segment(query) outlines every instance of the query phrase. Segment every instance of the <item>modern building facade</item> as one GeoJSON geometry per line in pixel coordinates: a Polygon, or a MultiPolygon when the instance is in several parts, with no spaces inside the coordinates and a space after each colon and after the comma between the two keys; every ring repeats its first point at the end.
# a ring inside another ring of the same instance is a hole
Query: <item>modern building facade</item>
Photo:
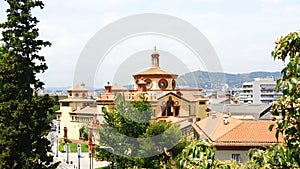
{"type": "Polygon", "coordinates": [[[250,82],[247,82],[243,83],[243,85],[239,98],[240,102],[246,104],[270,104],[274,101],[278,99],[282,94],[281,92],[276,92],[276,82],[273,77],[269,77],[265,78],[255,78],[254,81],[250,82]]]}

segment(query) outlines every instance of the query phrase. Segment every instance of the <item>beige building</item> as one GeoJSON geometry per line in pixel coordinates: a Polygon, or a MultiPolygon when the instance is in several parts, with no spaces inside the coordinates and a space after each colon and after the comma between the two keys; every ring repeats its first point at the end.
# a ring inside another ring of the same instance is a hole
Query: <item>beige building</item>
{"type": "Polygon", "coordinates": [[[85,88],[84,84],[81,84],[77,85],[72,88],[68,89],[68,98],[60,100],[59,99],[60,106],[60,110],[56,111],[57,120],[59,124],[58,127],[58,137],[61,138],[66,138],[72,140],[79,140],[82,136],[82,134],[81,129],[83,125],[87,125],[92,117],[97,116],[99,116],[96,112],[95,100],[91,99],[88,98],[88,90],[89,89],[85,88]]]}
{"type": "Polygon", "coordinates": [[[188,133],[192,128],[191,126],[193,121],[199,121],[207,116],[207,100],[202,97],[202,89],[179,89],[176,85],[178,75],[167,71],[160,68],[159,63],[159,54],[155,48],[151,56],[151,60],[152,64],[151,67],[143,71],[133,75],[134,82],[134,90],[128,90],[120,85],[116,84],[112,86],[109,82],[105,87],[105,91],[103,94],[99,95],[96,101],[88,98],[88,90],[82,85],[77,85],[68,90],[68,98],[59,101],[61,106],[60,110],[56,112],[58,121],[60,122],[60,131],[59,138],[67,138],[71,140],[77,140],[81,138],[81,133],[80,128],[85,124],[87,124],[92,117],[96,117],[101,124],[103,121],[103,109],[110,110],[114,104],[114,100],[117,93],[123,93],[128,101],[133,101],[140,100],[142,95],[152,105],[153,113],[152,120],[169,120],[180,125],[184,133],[188,133]]]}
{"type": "Polygon", "coordinates": [[[202,119],[207,116],[207,112],[205,111],[207,107],[207,100],[202,97],[202,89],[180,89],[176,87],[176,84],[178,75],[167,71],[160,68],[159,63],[159,58],[160,56],[155,47],[155,49],[151,55],[151,60],[152,64],[151,67],[143,71],[133,75],[134,85],[135,90],[127,90],[123,88],[114,89],[109,83],[105,88],[105,92],[103,95],[99,95],[96,101],[99,112],[102,113],[103,108],[110,109],[110,105],[114,105],[114,100],[116,93],[124,93],[127,100],[132,101],[139,100],[141,96],[145,97],[149,103],[151,103],[154,115],[153,115],[152,119],[172,119],[176,118],[185,119],[190,118],[194,121],[202,119]]]}

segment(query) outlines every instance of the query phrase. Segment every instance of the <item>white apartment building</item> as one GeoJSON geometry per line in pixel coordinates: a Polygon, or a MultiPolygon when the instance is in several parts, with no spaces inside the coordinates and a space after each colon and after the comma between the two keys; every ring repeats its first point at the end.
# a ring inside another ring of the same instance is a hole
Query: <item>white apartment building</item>
{"type": "Polygon", "coordinates": [[[282,94],[281,92],[276,92],[276,82],[273,77],[269,77],[265,78],[255,78],[254,81],[250,82],[247,82],[243,83],[243,86],[240,95],[239,99],[241,103],[250,104],[269,104],[278,99],[282,94]]]}

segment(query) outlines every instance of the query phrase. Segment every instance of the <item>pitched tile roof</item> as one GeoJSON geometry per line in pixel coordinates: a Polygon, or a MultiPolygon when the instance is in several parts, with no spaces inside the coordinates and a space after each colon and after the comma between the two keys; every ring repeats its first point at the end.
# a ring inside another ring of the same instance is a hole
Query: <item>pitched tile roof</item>
{"type": "Polygon", "coordinates": [[[204,134],[203,136],[206,138],[211,139],[209,140],[214,141],[216,140],[234,128],[238,125],[242,123],[244,121],[235,118],[229,117],[229,123],[226,125],[223,124],[223,114],[221,113],[216,113],[198,122],[194,123],[194,127],[196,131],[200,134],[204,134]]]}
{"type": "MultiPolygon", "coordinates": [[[[277,141],[275,134],[276,130],[274,129],[270,132],[268,129],[271,124],[276,124],[275,122],[271,121],[244,121],[244,122],[234,128],[216,140],[216,142],[243,142],[272,143],[276,143],[277,141]]],[[[282,141],[282,135],[279,135],[279,140],[282,141]]]]}
{"type": "MultiPolygon", "coordinates": [[[[231,117],[228,118],[229,122],[228,124],[224,124],[223,119],[224,114],[220,113],[215,113],[217,114],[213,115],[193,124],[194,129],[200,136],[200,138],[206,138],[213,142],[213,144],[218,145],[227,145],[231,144],[248,145],[265,145],[272,144],[277,142],[275,135],[275,128],[270,132],[268,129],[271,124],[276,124],[272,121],[247,121],[241,120],[231,117]]],[[[282,135],[279,135],[279,142],[283,141],[282,135]]]]}

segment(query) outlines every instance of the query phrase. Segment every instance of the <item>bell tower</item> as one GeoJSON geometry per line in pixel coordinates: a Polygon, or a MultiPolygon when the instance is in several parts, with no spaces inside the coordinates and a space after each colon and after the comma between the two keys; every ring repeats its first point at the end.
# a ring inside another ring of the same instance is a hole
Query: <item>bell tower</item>
{"type": "Polygon", "coordinates": [[[160,56],[157,51],[156,47],[155,45],[153,53],[151,54],[152,58],[152,67],[159,67],[159,56],[160,56]]]}

